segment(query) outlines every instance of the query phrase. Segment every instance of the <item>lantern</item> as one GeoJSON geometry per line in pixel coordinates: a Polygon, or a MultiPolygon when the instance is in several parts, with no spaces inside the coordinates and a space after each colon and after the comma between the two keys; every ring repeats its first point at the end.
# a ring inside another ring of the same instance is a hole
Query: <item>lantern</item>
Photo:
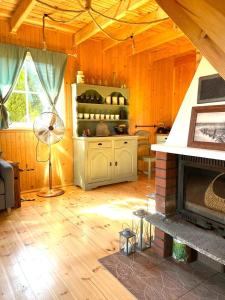
{"type": "Polygon", "coordinates": [[[120,252],[126,255],[128,255],[134,252],[135,252],[136,242],[136,234],[128,228],[126,228],[119,232],[120,242],[119,246],[120,248],[120,252]]]}
{"type": "Polygon", "coordinates": [[[136,233],[137,241],[137,250],[142,251],[146,249],[151,247],[151,224],[145,220],[149,213],[145,210],[144,209],[140,209],[138,210],[133,212],[133,214],[135,217],[133,220],[133,224],[132,228],[135,233],[136,233]]]}

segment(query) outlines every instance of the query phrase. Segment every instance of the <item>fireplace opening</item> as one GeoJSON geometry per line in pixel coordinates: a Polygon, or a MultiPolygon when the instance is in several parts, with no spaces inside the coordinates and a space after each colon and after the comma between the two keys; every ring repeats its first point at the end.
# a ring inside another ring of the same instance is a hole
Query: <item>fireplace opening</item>
{"type": "Polygon", "coordinates": [[[210,229],[215,230],[225,238],[225,161],[203,158],[180,155],[178,159],[178,180],[177,203],[177,212],[181,214],[187,220],[206,229],[210,229]]]}

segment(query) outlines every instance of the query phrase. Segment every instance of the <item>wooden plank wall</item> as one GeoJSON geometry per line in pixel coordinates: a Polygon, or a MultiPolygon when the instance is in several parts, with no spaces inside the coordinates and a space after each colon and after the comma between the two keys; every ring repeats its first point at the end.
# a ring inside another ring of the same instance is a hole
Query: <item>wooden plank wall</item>
{"type": "MultiPolygon", "coordinates": [[[[101,49],[101,44],[91,41],[86,43],[85,47],[82,45],[79,49],[75,49],[73,45],[73,36],[70,34],[64,34],[55,30],[46,30],[46,37],[48,49],[72,54],[78,51],[78,60],[71,56],[68,57],[68,61],[64,79],[66,121],[66,129],[64,139],[53,147],[53,155],[54,159],[53,164],[53,185],[67,185],[73,183],[73,155],[72,132],[72,119],[71,96],[71,83],[75,81],[76,70],[80,68],[86,71],[90,68],[90,62],[94,73],[97,69],[101,74],[101,57],[97,54],[94,59],[86,59],[88,56],[86,51],[93,49],[99,54],[101,49]]],[[[41,163],[36,161],[36,148],[37,140],[34,135],[32,130],[8,130],[6,131],[0,131],[0,150],[3,151],[3,157],[6,159],[20,162],[20,168],[24,170],[21,174],[21,187],[22,191],[34,190],[47,185],[48,180],[47,175],[47,163],[41,163]]],[[[31,47],[42,48],[42,32],[41,28],[24,25],[19,29],[17,34],[9,34],[9,23],[5,21],[0,21],[0,42],[16,44],[31,47]]],[[[40,159],[46,159],[47,155],[45,146],[39,144],[40,159]]]]}
{"type": "MultiPolygon", "coordinates": [[[[101,41],[90,40],[82,44],[77,48],[73,44],[73,36],[68,33],[63,34],[55,30],[47,30],[46,34],[48,49],[68,53],[78,53],[77,59],[69,55],[64,81],[65,87],[66,134],[64,140],[54,146],[53,185],[67,185],[73,183],[73,156],[72,133],[71,83],[75,81],[76,70],[83,70],[87,80],[90,84],[94,79],[96,83],[100,80],[109,85],[115,80],[117,85],[126,84],[130,89],[130,127],[133,134],[135,130],[135,124],[156,124],[160,122],[165,122],[167,126],[171,126],[183,97],[195,70],[195,50],[189,44],[185,47],[185,41],[180,48],[176,45],[168,45],[167,47],[143,52],[136,55],[131,55],[126,46],[120,45],[103,52],[101,41]]],[[[6,159],[20,162],[20,167],[24,170],[21,174],[21,190],[26,191],[37,189],[47,184],[47,164],[36,162],[35,152],[37,141],[33,134],[32,130],[9,130],[0,132],[0,148],[6,159]]],[[[42,35],[41,28],[22,25],[16,35],[9,34],[9,24],[5,21],[0,21],[0,42],[10,43],[42,48],[42,35]]],[[[46,156],[46,149],[41,145],[40,151],[43,160],[46,156]]],[[[155,129],[150,129],[153,143],[155,139],[155,129]]]]}
{"type": "MultiPolygon", "coordinates": [[[[104,53],[103,62],[103,71],[105,76],[110,80],[113,72],[116,73],[118,84],[124,82],[130,89],[130,127],[131,133],[135,133],[137,129],[134,125],[151,125],[163,123],[167,126],[171,126],[179,109],[180,105],[192,79],[196,69],[196,53],[193,47],[190,47],[187,42],[187,51],[183,45],[180,49],[175,43],[164,48],[152,51],[145,51],[136,55],[127,55],[127,48],[120,45],[109,50],[104,53]]],[[[149,130],[151,134],[151,142],[155,143],[155,129],[148,128],[137,128],[141,129],[149,130]]]]}

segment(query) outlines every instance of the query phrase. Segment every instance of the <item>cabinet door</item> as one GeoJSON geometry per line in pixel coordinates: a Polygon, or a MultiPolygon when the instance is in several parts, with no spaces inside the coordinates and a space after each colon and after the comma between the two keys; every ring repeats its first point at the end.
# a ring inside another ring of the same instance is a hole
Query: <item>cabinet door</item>
{"type": "Polygon", "coordinates": [[[137,154],[136,147],[123,147],[121,148],[116,148],[115,150],[114,177],[117,178],[124,178],[128,177],[135,176],[137,172],[137,154]]]}
{"type": "Polygon", "coordinates": [[[88,154],[87,169],[88,167],[87,179],[88,183],[100,182],[104,181],[108,181],[112,179],[112,148],[100,148],[102,149],[94,148],[89,148],[88,150],[88,154]]]}

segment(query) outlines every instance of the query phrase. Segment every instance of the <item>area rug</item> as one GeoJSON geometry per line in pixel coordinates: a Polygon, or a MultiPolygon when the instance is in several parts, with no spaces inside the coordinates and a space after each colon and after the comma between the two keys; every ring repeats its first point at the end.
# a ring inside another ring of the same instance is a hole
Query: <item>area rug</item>
{"type": "Polygon", "coordinates": [[[155,255],[151,254],[139,253],[135,253],[129,256],[125,256],[118,252],[103,258],[99,260],[102,265],[120,281],[131,293],[139,299],[147,299],[145,294],[147,287],[146,281],[143,281],[143,277],[148,276],[149,271],[155,266],[161,263],[164,261],[155,255]]]}
{"type": "Polygon", "coordinates": [[[161,259],[150,251],[146,253],[136,253],[129,256],[125,256],[120,253],[116,253],[100,259],[100,263],[111,273],[139,300],[162,300],[171,300],[185,297],[181,299],[189,300],[224,299],[225,293],[225,276],[221,277],[221,282],[218,287],[212,282],[216,281],[214,276],[218,276],[215,271],[198,262],[191,264],[183,264],[173,261],[173,259],[161,259]]]}

